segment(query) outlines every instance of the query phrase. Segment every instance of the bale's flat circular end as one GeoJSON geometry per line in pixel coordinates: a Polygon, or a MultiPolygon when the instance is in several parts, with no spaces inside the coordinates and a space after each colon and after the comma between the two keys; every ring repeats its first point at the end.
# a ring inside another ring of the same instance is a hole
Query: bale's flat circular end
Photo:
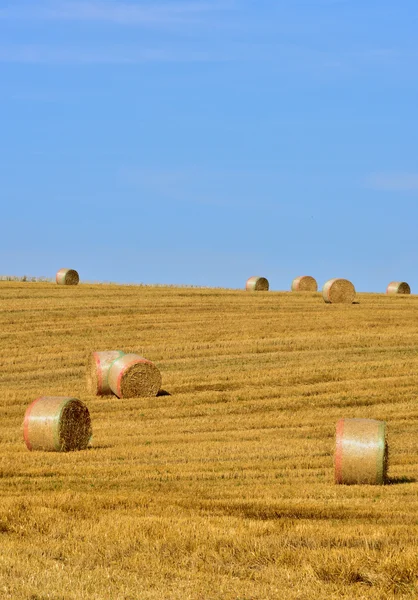
{"type": "Polygon", "coordinates": [[[71,399],[71,401],[66,403],[61,413],[60,442],[60,451],[69,451],[86,449],[88,447],[92,434],[91,421],[89,412],[87,407],[84,403],[77,399],[71,399]]]}
{"type": "Polygon", "coordinates": [[[23,433],[25,444],[29,450],[62,451],[82,450],[88,447],[92,435],[91,420],[87,406],[77,398],[63,397],[47,397],[43,396],[33,401],[26,410],[23,425],[23,433]]]}
{"type": "Polygon", "coordinates": [[[387,477],[388,455],[388,446],[386,436],[386,422],[370,419],[340,419],[337,424],[336,429],[335,470],[335,483],[340,484],[359,484],[380,485],[385,483],[387,477]]]}
{"type": "Polygon", "coordinates": [[[248,279],[246,283],[246,291],[268,291],[269,289],[269,283],[267,279],[263,277],[253,276],[248,279]]]}
{"type": "Polygon", "coordinates": [[[108,381],[108,376],[110,367],[113,361],[124,355],[124,351],[116,350],[114,351],[99,351],[91,353],[88,367],[87,365],[86,376],[87,388],[92,395],[111,395],[112,391],[109,386],[108,381]]]}
{"type": "Polygon", "coordinates": [[[335,278],[326,282],[323,287],[322,293],[325,303],[339,303],[352,304],[355,298],[356,294],[354,285],[346,279],[335,278]]]}
{"type": "Polygon", "coordinates": [[[406,282],[401,282],[393,281],[387,286],[386,293],[389,294],[411,294],[411,290],[409,284],[406,282]]]}
{"type": "Polygon", "coordinates": [[[77,271],[72,269],[60,269],[56,275],[56,283],[60,285],[77,285],[79,282],[79,275],[77,271]]]}
{"type": "Polygon", "coordinates": [[[162,381],[161,374],[157,367],[150,361],[136,354],[127,354],[115,360],[111,365],[109,370],[108,381],[110,387],[114,394],[120,398],[142,397],[149,396],[156,396],[161,386],[162,381]]]}
{"type": "Polygon", "coordinates": [[[317,292],[318,288],[317,281],[313,277],[309,276],[300,276],[295,278],[292,282],[291,287],[291,291],[298,292],[317,292]]]}

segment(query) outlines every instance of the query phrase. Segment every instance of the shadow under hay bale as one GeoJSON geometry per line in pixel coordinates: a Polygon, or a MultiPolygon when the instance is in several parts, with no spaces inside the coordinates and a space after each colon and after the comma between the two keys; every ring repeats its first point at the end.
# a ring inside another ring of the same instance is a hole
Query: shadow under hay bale
{"type": "Polygon", "coordinates": [[[245,286],[246,291],[268,291],[269,289],[269,283],[267,279],[263,277],[253,276],[248,279],[246,283],[246,288],[245,286]]]}
{"type": "Polygon", "coordinates": [[[157,394],[157,397],[164,396],[171,396],[170,392],[166,391],[168,390],[160,389],[157,394]]]}
{"type": "Polygon", "coordinates": [[[112,363],[125,354],[123,351],[117,350],[112,351],[98,351],[91,354],[89,363],[87,367],[86,377],[88,390],[91,394],[100,396],[103,395],[112,395],[112,391],[109,385],[108,380],[109,370],[112,363]]]}
{"type": "Polygon", "coordinates": [[[322,292],[323,298],[326,303],[337,303],[352,304],[355,298],[356,294],[354,285],[348,280],[339,278],[335,278],[326,282],[323,287],[322,292]]]}
{"type": "Polygon", "coordinates": [[[340,419],[337,424],[336,429],[335,474],[335,483],[340,484],[358,484],[381,485],[385,483],[387,479],[388,457],[388,446],[386,436],[386,422],[370,419],[353,418],[355,419],[340,419]]]}
{"type": "Polygon", "coordinates": [[[409,284],[405,282],[401,282],[393,281],[387,286],[386,293],[387,294],[411,294],[411,290],[409,284]]]}
{"type": "Polygon", "coordinates": [[[50,397],[44,396],[33,401],[26,410],[23,426],[24,440],[28,449],[61,452],[86,449],[92,436],[92,431],[90,415],[87,406],[77,398],[63,397],[50,397]]]}
{"type": "Polygon", "coordinates": [[[79,275],[77,271],[72,269],[60,269],[56,275],[56,283],[60,285],[77,285],[79,282],[79,275]]]}
{"type": "Polygon", "coordinates": [[[309,276],[300,276],[293,279],[291,286],[291,291],[298,292],[317,292],[318,288],[317,281],[313,277],[309,276]]]}
{"type": "Polygon", "coordinates": [[[156,396],[160,389],[162,380],[160,372],[156,366],[150,361],[136,354],[127,354],[115,360],[111,365],[109,370],[108,379],[109,386],[115,395],[121,398],[156,396]]]}
{"type": "Polygon", "coordinates": [[[386,485],[395,485],[411,483],[415,483],[416,479],[411,477],[403,476],[399,477],[387,477],[385,481],[386,485]]]}

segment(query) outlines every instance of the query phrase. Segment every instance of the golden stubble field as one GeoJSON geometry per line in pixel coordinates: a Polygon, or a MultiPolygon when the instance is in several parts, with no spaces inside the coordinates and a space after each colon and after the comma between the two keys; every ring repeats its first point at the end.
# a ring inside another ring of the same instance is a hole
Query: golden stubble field
{"type": "Polygon", "coordinates": [[[320,294],[258,293],[228,290],[104,285],[55,286],[49,283],[0,283],[0,595],[1,599],[52,600],[221,600],[418,597],[418,496],[417,469],[418,297],[358,294],[358,305],[325,305],[320,294]],[[366,417],[387,420],[390,451],[389,486],[335,486],[333,463],[335,424],[340,417],[366,417]],[[89,450],[71,453],[28,452],[22,440],[22,420],[27,405],[39,395],[75,395],[88,405],[93,421],[93,445],[89,450]],[[125,400],[88,396],[85,385],[85,365],[90,351],[110,349],[136,351],[155,361],[163,374],[163,387],[170,395],[125,400]]]}

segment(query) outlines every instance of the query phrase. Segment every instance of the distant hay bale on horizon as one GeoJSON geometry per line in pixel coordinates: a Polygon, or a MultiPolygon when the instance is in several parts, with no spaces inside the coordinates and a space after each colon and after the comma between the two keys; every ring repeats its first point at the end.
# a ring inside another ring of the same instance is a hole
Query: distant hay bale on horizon
{"type": "Polygon", "coordinates": [[[300,276],[293,279],[291,286],[291,291],[298,292],[317,292],[318,288],[317,281],[313,277],[309,276],[300,276]]]}
{"type": "Polygon", "coordinates": [[[386,293],[387,294],[411,294],[411,290],[409,284],[405,282],[401,282],[393,281],[387,286],[386,293]]]}
{"type": "Polygon", "coordinates": [[[87,406],[78,399],[69,397],[52,397],[44,396],[38,398],[31,403],[27,409],[24,417],[23,432],[25,444],[29,450],[55,451],[61,452],[86,449],[92,436],[91,420],[87,406]]]}
{"type": "Polygon", "coordinates": [[[337,422],[336,429],[335,472],[335,483],[340,484],[357,484],[380,485],[384,484],[387,478],[388,458],[388,446],[386,436],[386,422],[372,419],[352,418],[354,419],[341,419],[337,422]]]}
{"type": "Polygon", "coordinates": [[[120,398],[156,396],[161,387],[162,380],[160,372],[154,363],[136,354],[125,354],[111,363],[108,375],[108,384],[113,393],[120,398]]]}
{"type": "Polygon", "coordinates": [[[339,303],[352,304],[356,295],[355,287],[349,280],[337,278],[335,278],[326,282],[323,287],[322,292],[323,298],[326,303],[339,303]]]}
{"type": "Polygon", "coordinates": [[[269,289],[269,283],[267,279],[263,277],[255,276],[253,276],[248,279],[246,283],[246,288],[245,286],[246,291],[268,291],[269,289]]]}
{"type": "Polygon", "coordinates": [[[58,271],[56,275],[56,283],[60,285],[77,285],[79,282],[79,275],[77,271],[72,269],[67,269],[63,268],[58,271]]]}
{"type": "Polygon", "coordinates": [[[113,350],[111,351],[97,351],[90,354],[90,358],[86,373],[87,387],[91,394],[100,396],[103,395],[112,395],[113,393],[108,382],[108,376],[110,367],[113,362],[125,354],[122,350],[113,350]]]}

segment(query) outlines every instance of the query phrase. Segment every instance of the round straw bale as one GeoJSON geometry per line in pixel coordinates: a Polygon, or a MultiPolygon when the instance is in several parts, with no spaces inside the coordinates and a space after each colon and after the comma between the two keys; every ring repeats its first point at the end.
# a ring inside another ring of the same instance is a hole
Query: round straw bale
{"type": "Polygon", "coordinates": [[[140,397],[149,396],[156,396],[161,386],[162,378],[159,370],[152,362],[136,354],[126,354],[117,359],[111,364],[108,375],[108,383],[114,394],[120,398],[140,397]]]}
{"type": "Polygon", "coordinates": [[[246,290],[249,291],[268,291],[269,289],[269,283],[267,279],[263,277],[253,276],[248,279],[246,283],[246,290]]]}
{"type": "Polygon", "coordinates": [[[98,395],[111,395],[112,391],[108,384],[108,375],[110,366],[114,360],[124,355],[124,352],[119,350],[112,351],[107,351],[93,352],[90,357],[90,361],[87,368],[87,387],[91,394],[98,395]]]}
{"type": "Polygon", "coordinates": [[[60,269],[56,275],[56,283],[60,285],[77,285],[79,282],[79,275],[77,271],[72,269],[60,269]]]}
{"type": "Polygon", "coordinates": [[[389,294],[410,294],[411,290],[409,284],[405,282],[401,282],[393,281],[387,286],[386,293],[389,294]]]}
{"type": "Polygon", "coordinates": [[[312,292],[317,292],[318,287],[317,282],[313,277],[309,276],[299,276],[292,281],[291,290],[295,292],[305,292],[303,291],[312,292]]]}
{"type": "Polygon", "coordinates": [[[336,428],[335,475],[335,482],[339,484],[384,484],[387,476],[388,452],[388,446],[386,438],[386,422],[370,419],[353,418],[355,419],[339,419],[336,428]]]}
{"type": "Polygon", "coordinates": [[[26,410],[23,426],[25,443],[29,450],[62,451],[80,450],[87,448],[92,435],[91,421],[87,406],[78,399],[69,397],[50,397],[44,396],[33,401],[26,410]]]}
{"type": "Polygon", "coordinates": [[[326,282],[323,287],[322,294],[326,303],[343,303],[350,304],[354,301],[356,293],[354,286],[351,282],[345,279],[334,278],[326,282]]]}

